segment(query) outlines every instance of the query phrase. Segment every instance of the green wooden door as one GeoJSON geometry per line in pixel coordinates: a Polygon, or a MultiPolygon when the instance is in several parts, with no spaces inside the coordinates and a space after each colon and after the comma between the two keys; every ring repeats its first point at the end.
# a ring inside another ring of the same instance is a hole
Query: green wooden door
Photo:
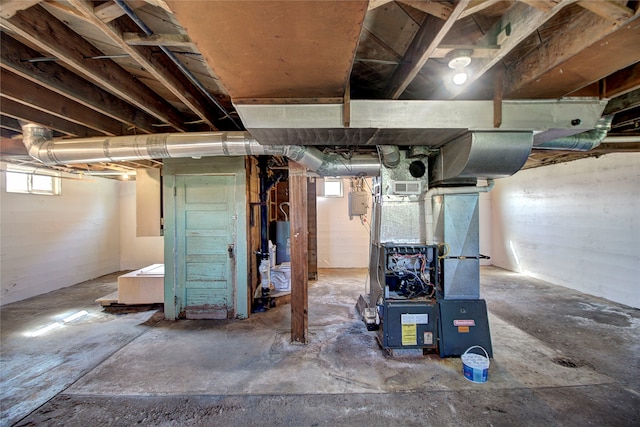
{"type": "Polygon", "coordinates": [[[235,270],[235,248],[237,216],[235,212],[235,175],[212,176],[202,175],[193,176],[176,176],[176,276],[178,288],[176,294],[182,296],[182,307],[187,318],[196,319],[222,319],[235,317],[234,296],[236,285],[234,274],[235,270]]]}

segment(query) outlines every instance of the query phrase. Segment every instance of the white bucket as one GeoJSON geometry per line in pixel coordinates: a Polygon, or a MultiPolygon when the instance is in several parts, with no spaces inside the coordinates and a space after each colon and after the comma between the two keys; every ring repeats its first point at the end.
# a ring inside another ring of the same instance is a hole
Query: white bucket
{"type": "Polygon", "coordinates": [[[477,345],[469,348],[461,356],[463,367],[463,374],[465,378],[474,383],[483,383],[487,381],[488,377],[488,371],[490,363],[488,354],[483,347],[477,345]],[[482,350],[485,355],[468,352],[474,348],[478,348],[482,350]]]}

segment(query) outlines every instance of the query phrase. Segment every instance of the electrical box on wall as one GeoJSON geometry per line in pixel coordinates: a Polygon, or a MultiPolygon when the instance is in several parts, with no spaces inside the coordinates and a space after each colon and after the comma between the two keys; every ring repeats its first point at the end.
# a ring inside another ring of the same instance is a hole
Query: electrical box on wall
{"type": "Polygon", "coordinates": [[[353,191],[349,193],[349,216],[355,216],[366,215],[368,210],[368,193],[363,191],[353,191]]]}

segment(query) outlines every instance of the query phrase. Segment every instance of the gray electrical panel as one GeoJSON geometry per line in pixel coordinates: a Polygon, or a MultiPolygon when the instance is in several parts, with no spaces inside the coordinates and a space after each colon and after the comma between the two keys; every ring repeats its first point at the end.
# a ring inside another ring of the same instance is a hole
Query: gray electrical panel
{"type": "Polygon", "coordinates": [[[349,193],[349,217],[364,215],[368,214],[368,193],[363,191],[353,191],[349,193]]]}

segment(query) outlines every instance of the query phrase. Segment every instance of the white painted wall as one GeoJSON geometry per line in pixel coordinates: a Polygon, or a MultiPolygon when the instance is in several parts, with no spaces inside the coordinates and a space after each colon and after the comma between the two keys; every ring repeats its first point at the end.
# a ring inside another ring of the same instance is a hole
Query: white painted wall
{"type": "MultiPolygon", "coordinates": [[[[367,268],[369,260],[369,223],[371,212],[371,199],[369,195],[369,207],[366,225],[361,224],[360,217],[354,217],[350,221],[348,200],[349,184],[349,179],[343,179],[344,197],[340,198],[317,197],[318,252],[318,268],[367,268]]],[[[321,186],[323,181],[318,178],[317,185],[321,186]]],[[[320,187],[318,187],[318,194],[322,194],[320,187]]],[[[369,187],[372,184],[369,179],[369,187]]]]}
{"type": "MultiPolygon", "coordinates": [[[[371,212],[371,196],[369,196],[369,210],[366,220],[366,227],[361,224],[359,216],[350,221],[348,214],[348,199],[349,179],[343,180],[344,198],[332,198],[318,197],[317,201],[318,211],[318,268],[368,268],[370,244],[369,223],[371,212]]],[[[480,253],[491,257],[492,253],[492,210],[490,193],[480,193],[479,203],[480,241],[480,253]]],[[[491,265],[493,261],[489,260],[481,260],[481,265],[491,265]]],[[[317,180],[320,186],[323,180],[317,180]]],[[[486,185],[483,181],[479,185],[486,185]]],[[[317,194],[321,194],[320,187],[317,194]]]]}
{"type": "MultiPolygon", "coordinates": [[[[480,254],[488,256],[491,258],[492,254],[492,212],[491,193],[479,193],[479,248],[480,254]]],[[[480,259],[480,265],[492,265],[492,259],[480,259]]],[[[486,185],[486,181],[480,181],[479,185],[483,186],[486,185]]]]}
{"type": "Polygon", "coordinates": [[[158,263],[164,263],[164,239],[162,236],[154,237],[136,237],[136,185],[135,181],[122,181],[120,185],[119,201],[120,207],[120,270],[134,270],[158,263]]]}
{"type": "Polygon", "coordinates": [[[620,153],[528,170],[521,171],[512,177],[498,181],[492,195],[493,225],[493,264],[510,270],[522,272],[555,284],[564,286],[634,307],[640,308],[640,153],[620,153]]]}
{"type": "Polygon", "coordinates": [[[0,304],[6,304],[68,286],[119,270],[120,260],[119,256],[120,236],[119,181],[94,177],[82,180],[62,179],[62,194],[58,196],[6,193],[5,173],[0,173],[0,279],[1,285],[0,304]]]}

